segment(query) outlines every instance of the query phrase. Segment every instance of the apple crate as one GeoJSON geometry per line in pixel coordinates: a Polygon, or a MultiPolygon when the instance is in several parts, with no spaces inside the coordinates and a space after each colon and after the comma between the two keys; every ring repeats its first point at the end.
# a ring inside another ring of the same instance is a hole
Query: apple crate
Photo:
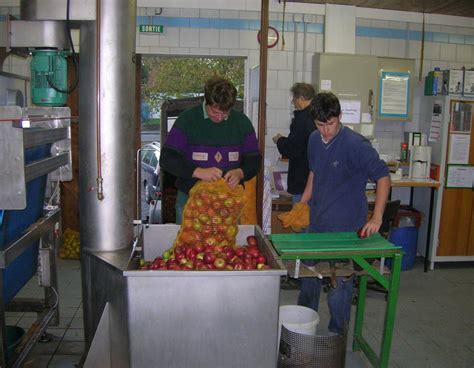
{"type": "MultiPolygon", "coordinates": [[[[257,237],[259,249],[266,257],[271,269],[264,270],[216,271],[170,271],[166,270],[144,271],[130,268],[123,273],[127,279],[130,358],[133,367],[159,366],[166,367],[275,367],[277,363],[279,296],[280,296],[280,278],[287,272],[272,246],[259,227],[251,225],[240,225],[236,244],[246,244],[246,236],[253,235],[257,237]]],[[[145,260],[150,261],[170,247],[179,229],[178,225],[152,225],[145,229],[143,249],[145,260]]]]}

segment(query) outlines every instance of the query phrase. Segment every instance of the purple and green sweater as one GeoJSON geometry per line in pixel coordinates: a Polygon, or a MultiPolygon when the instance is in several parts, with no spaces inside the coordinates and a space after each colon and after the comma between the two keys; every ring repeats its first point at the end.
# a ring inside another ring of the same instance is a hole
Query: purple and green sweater
{"type": "Polygon", "coordinates": [[[251,121],[242,113],[232,110],[226,120],[216,124],[208,118],[203,105],[199,105],[182,112],[174,124],[161,151],[160,162],[161,168],[177,177],[176,188],[187,194],[198,179],[192,177],[194,170],[198,167],[206,168],[211,167],[218,167],[225,173],[231,169],[240,168],[244,171],[244,182],[258,174],[261,164],[261,155],[258,149],[257,139],[251,121]]]}

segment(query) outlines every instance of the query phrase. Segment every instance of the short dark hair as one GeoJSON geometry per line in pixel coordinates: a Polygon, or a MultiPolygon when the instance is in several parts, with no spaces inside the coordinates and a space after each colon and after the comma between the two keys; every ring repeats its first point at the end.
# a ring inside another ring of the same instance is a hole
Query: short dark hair
{"type": "Polygon", "coordinates": [[[312,102],[311,107],[311,113],[313,120],[319,121],[324,123],[334,117],[339,117],[341,113],[341,108],[339,100],[336,95],[330,92],[321,92],[316,95],[312,102]]]}
{"type": "Polygon", "coordinates": [[[306,100],[313,100],[316,94],[314,87],[310,84],[304,83],[295,83],[291,88],[290,90],[293,95],[295,98],[302,97],[306,100]]]}
{"type": "Polygon", "coordinates": [[[204,94],[205,100],[207,105],[212,106],[217,105],[220,110],[224,111],[228,111],[234,106],[236,101],[237,91],[234,85],[228,80],[224,78],[220,77],[213,77],[207,81],[204,87],[204,94]]]}

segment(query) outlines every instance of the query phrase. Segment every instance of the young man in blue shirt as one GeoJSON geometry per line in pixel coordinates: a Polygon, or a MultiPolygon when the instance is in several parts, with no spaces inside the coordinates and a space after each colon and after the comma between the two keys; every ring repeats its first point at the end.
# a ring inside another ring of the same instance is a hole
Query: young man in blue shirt
{"type": "MultiPolygon", "coordinates": [[[[309,232],[355,232],[360,229],[368,236],[378,232],[382,222],[382,218],[390,189],[389,170],[366,138],[341,124],[341,107],[338,99],[333,93],[318,93],[312,103],[312,116],[318,129],[311,136],[308,143],[309,176],[301,201],[310,205],[310,217],[309,232]],[[372,217],[368,220],[368,207],[365,192],[368,179],[377,184],[375,207],[372,217]]],[[[349,323],[353,286],[353,278],[338,277],[336,287],[329,289],[328,302],[331,318],[328,329],[332,333],[340,334],[349,323]]],[[[298,304],[318,310],[321,280],[314,278],[303,278],[298,304]]]]}

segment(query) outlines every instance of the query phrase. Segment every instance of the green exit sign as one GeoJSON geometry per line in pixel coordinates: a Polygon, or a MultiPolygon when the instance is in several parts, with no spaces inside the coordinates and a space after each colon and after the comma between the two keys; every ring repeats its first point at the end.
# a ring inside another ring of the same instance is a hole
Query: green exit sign
{"type": "Polygon", "coordinates": [[[163,33],[163,25],[140,25],[139,28],[139,32],[144,33],[163,33]]]}

